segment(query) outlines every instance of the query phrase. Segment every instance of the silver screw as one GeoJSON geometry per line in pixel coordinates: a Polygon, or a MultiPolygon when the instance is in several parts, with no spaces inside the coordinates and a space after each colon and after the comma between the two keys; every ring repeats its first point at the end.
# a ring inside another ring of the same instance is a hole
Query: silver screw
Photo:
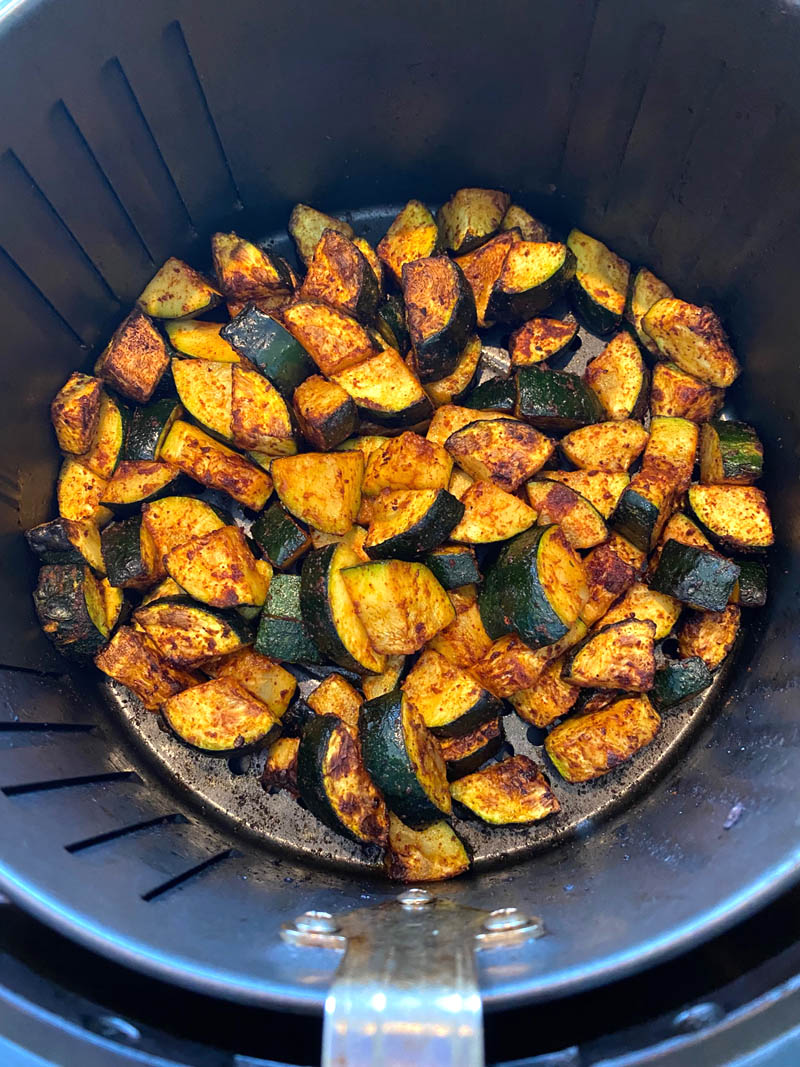
{"type": "Polygon", "coordinates": [[[412,908],[426,906],[434,902],[435,898],[430,892],[424,889],[416,888],[411,888],[398,895],[397,899],[403,907],[412,908]]]}
{"type": "Polygon", "coordinates": [[[483,929],[489,932],[501,932],[513,930],[528,925],[529,918],[513,906],[492,911],[483,923],[483,929]]]}
{"type": "Polygon", "coordinates": [[[295,928],[300,931],[313,933],[328,934],[336,933],[340,928],[329,912],[312,910],[304,913],[295,919],[294,924],[295,928]]]}

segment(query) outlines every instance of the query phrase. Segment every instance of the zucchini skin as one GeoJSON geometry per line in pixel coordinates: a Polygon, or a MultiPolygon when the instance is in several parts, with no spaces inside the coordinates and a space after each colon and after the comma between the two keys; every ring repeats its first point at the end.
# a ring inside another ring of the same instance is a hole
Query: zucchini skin
{"type": "Polygon", "coordinates": [[[695,656],[672,663],[656,671],[650,698],[658,709],[670,708],[707,688],[713,680],[713,675],[701,658],[695,656]]]}
{"type": "Polygon", "coordinates": [[[122,459],[136,461],[142,460],[155,461],[159,459],[161,445],[171,425],[183,412],[182,407],[171,398],[155,399],[143,406],[135,406],[131,411],[124,438],[122,453],[122,459]]]}
{"type": "Polygon", "coordinates": [[[568,431],[601,421],[603,417],[602,406],[593,392],[578,375],[569,372],[546,369],[534,365],[520,368],[516,376],[516,414],[541,431],[568,431]]]}
{"type": "Polygon", "coordinates": [[[767,599],[767,569],[765,564],[757,560],[737,560],[740,571],[738,582],[738,602],[741,607],[762,607],[766,605],[767,599]]]}
{"type": "Polygon", "coordinates": [[[311,543],[308,533],[278,501],[275,501],[258,515],[250,530],[250,535],[263,552],[266,559],[273,567],[279,570],[289,568],[299,558],[311,543]]]}
{"type": "Polygon", "coordinates": [[[410,338],[405,319],[405,308],[401,294],[391,293],[384,298],[377,311],[376,325],[378,330],[387,342],[400,352],[406,352],[410,346],[410,338]]]}
{"type": "Polygon", "coordinates": [[[255,651],[270,658],[288,663],[321,664],[325,662],[325,658],[313,639],[303,619],[300,604],[300,593],[301,579],[299,575],[275,574],[272,579],[265,604],[261,614],[254,642],[255,651]]]}
{"type": "Polygon", "coordinates": [[[110,524],[101,532],[101,544],[103,559],[106,566],[109,583],[113,586],[121,588],[142,588],[150,584],[155,577],[142,554],[141,540],[142,530],[142,517],[140,513],[110,524]]]}
{"type": "Polygon", "coordinates": [[[339,666],[355,672],[363,672],[363,668],[348,652],[338,635],[334,622],[328,594],[329,573],[338,542],[310,552],[305,558],[301,573],[300,602],[302,617],[314,642],[326,656],[339,666]]]}
{"type": "Polygon", "coordinates": [[[570,248],[566,249],[563,263],[555,273],[534,288],[523,292],[507,292],[499,288],[497,282],[492,289],[487,308],[488,319],[504,323],[517,323],[529,319],[545,310],[561,297],[574,278],[576,267],[576,259],[570,248]]]}
{"type": "Polygon", "coordinates": [[[108,638],[98,630],[89,612],[84,591],[85,573],[83,564],[46,564],[40,570],[33,597],[36,613],[44,633],[63,654],[72,657],[94,656],[107,642],[108,638]]]}
{"type": "Polygon", "coordinates": [[[481,577],[474,551],[469,546],[464,546],[464,551],[456,553],[452,552],[440,552],[434,551],[427,554],[423,561],[444,588],[448,590],[480,582],[481,577]]]}
{"type": "Polygon", "coordinates": [[[752,484],[761,477],[763,470],[763,448],[754,429],[747,424],[730,420],[713,419],[703,424],[701,431],[701,481],[705,484],[752,484]],[[714,447],[718,450],[720,470],[714,471],[706,456],[706,450],[714,447]]]}
{"type": "Polygon", "coordinates": [[[592,299],[576,277],[571,280],[568,290],[569,298],[576,316],[591,332],[603,335],[607,335],[619,328],[622,322],[622,315],[601,306],[592,299]]]}
{"type": "Polygon", "coordinates": [[[365,551],[370,558],[375,560],[390,559],[416,560],[446,540],[448,536],[464,515],[465,507],[462,502],[442,488],[437,493],[433,505],[414,525],[398,534],[376,545],[365,546],[365,551]]]}
{"type": "Polygon", "coordinates": [[[695,609],[716,612],[724,611],[741,570],[735,563],[716,553],[670,540],[663,547],[656,570],[650,581],[650,588],[674,597],[695,609]]]}
{"type": "Polygon", "coordinates": [[[452,373],[469,338],[475,332],[477,315],[473,291],[458,264],[446,257],[440,257],[454,273],[456,290],[455,299],[447,321],[442,328],[435,333],[425,336],[415,322],[414,306],[408,300],[408,291],[413,273],[425,269],[421,265],[431,260],[419,260],[403,265],[403,293],[406,304],[406,318],[415,356],[415,364],[420,382],[436,381],[452,373]]]}
{"type": "Polygon", "coordinates": [[[259,370],[276,388],[290,405],[295,388],[304,380],[317,372],[317,367],[301,344],[277,321],[250,303],[220,331],[220,335],[237,352],[254,363],[259,370]]]}
{"type": "Polygon", "coordinates": [[[635,487],[629,485],[624,489],[613,515],[611,523],[612,528],[637,548],[644,552],[649,551],[652,536],[659,520],[660,510],[654,503],[636,491],[635,487]]]}
{"type": "Polygon", "coordinates": [[[494,411],[506,413],[513,413],[516,405],[517,397],[516,383],[514,378],[505,379],[493,378],[482,383],[472,390],[462,402],[461,406],[473,409],[494,411]]]}
{"type": "Polygon", "coordinates": [[[26,541],[32,552],[40,558],[44,564],[83,564],[83,558],[80,553],[72,544],[69,539],[66,527],[67,520],[57,518],[31,528],[25,532],[26,541]]]}
{"type": "Polygon", "coordinates": [[[498,717],[482,724],[468,734],[455,738],[445,738],[441,740],[442,753],[446,763],[448,780],[452,781],[478,770],[483,764],[498,752],[505,739],[502,718],[498,717]]]}

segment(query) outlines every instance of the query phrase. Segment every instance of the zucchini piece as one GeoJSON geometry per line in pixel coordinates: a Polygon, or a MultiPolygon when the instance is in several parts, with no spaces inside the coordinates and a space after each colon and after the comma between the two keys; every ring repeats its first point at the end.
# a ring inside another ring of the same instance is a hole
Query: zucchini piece
{"type": "Polygon", "coordinates": [[[122,590],[111,586],[107,578],[102,578],[100,582],[108,632],[111,633],[122,620],[127,617],[129,607],[122,590]]]}
{"type": "Polygon", "coordinates": [[[469,487],[474,483],[474,479],[464,471],[457,467],[454,467],[448,486],[448,491],[458,499],[461,500],[469,487]]]}
{"type": "Polygon", "coordinates": [[[690,484],[696,458],[699,433],[697,424],[687,419],[657,416],[650,419],[650,436],[643,456],[642,469],[646,472],[650,470],[662,471],[671,484],[676,496],[683,494],[690,484]]]}
{"type": "Polygon", "coordinates": [[[419,381],[394,349],[389,348],[365,360],[357,365],[331,375],[332,379],[352,397],[361,415],[378,424],[397,427],[414,425],[430,417],[432,409],[431,401],[419,381]]]}
{"type": "Polygon", "coordinates": [[[359,733],[364,764],[368,773],[385,797],[388,808],[413,828],[424,826],[450,813],[452,807],[445,766],[438,743],[425,725],[422,717],[400,690],[394,691],[364,703],[360,713],[359,733]]]}
{"type": "Polygon", "coordinates": [[[242,605],[263,606],[268,591],[271,568],[266,564],[269,574],[265,575],[251,552],[243,532],[238,526],[223,526],[172,549],[166,556],[164,562],[168,575],[195,600],[213,607],[230,608],[242,605]]]}
{"type": "Polygon", "coordinates": [[[107,483],[105,479],[101,478],[75,459],[67,456],[61,467],[57,484],[57,499],[59,516],[64,519],[74,521],[88,521],[100,526],[111,520],[112,514],[110,510],[100,505],[100,499],[107,483]]]}
{"type": "Polygon", "coordinates": [[[520,240],[514,242],[509,249],[498,278],[491,291],[486,314],[487,318],[505,323],[519,322],[531,318],[550,306],[561,296],[575,275],[576,259],[567,246],[558,242],[535,242],[520,240]]]}
{"type": "Polygon", "coordinates": [[[650,396],[650,405],[651,415],[683,417],[701,423],[715,416],[724,402],[724,390],[710,385],[687,373],[674,363],[668,362],[658,362],[653,369],[650,396]]]}
{"type": "Polygon", "coordinates": [[[361,491],[367,496],[377,496],[383,489],[447,489],[454,461],[444,447],[412,432],[405,432],[397,437],[388,439],[381,447],[370,452],[365,467],[361,491]]]}
{"type": "Polygon", "coordinates": [[[174,666],[183,667],[195,666],[212,657],[228,654],[251,642],[252,638],[246,624],[236,612],[226,612],[198,603],[186,596],[173,596],[141,606],[134,612],[134,620],[147,634],[156,646],[163,659],[174,666]]]}
{"type": "Polygon", "coordinates": [[[656,671],[651,696],[652,703],[660,710],[670,708],[706,689],[713,682],[713,676],[702,659],[695,656],[676,662],[670,663],[656,671]]]}
{"type": "Polygon", "coordinates": [[[351,438],[337,446],[336,451],[360,451],[366,461],[371,453],[385,444],[391,439],[385,436],[371,435],[365,435],[351,438]]]}
{"type": "Polygon", "coordinates": [[[461,188],[438,211],[437,220],[442,246],[455,255],[469,252],[483,244],[498,230],[510,204],[510,195],[498,190],[475,188],[461,188]]]}
{"type": "Polygon", "coordinates": [[[218,362],[237,363],[241,361],[241,357],[221,335],[223,324],[203,321],[185,321],[177,320],[164,322],[164,326],[169,342],[177,352],[190,357],[218,362]]]}
{"type": "Polygon", "coordinates": [[[630,482],[629,476],[624,472],[609,472],[601,470],[583,470],[571,471],[543,470],[540,475],[541,479],[558,482],[568,487],[591,503],[604,519],[608,519],[614,511],[622,494],[630,482]]]}
{"type": "Polygon", "coordinates": [[[149,461],[154,462],[159,460],[163,443],[173,423],[183,415],[183,407],[171,399],[160,399],[143,406],[137,406],[132,410],[126,429],[122,455],[122,459],[129,461],[149,461]]]}
{"type": "Polygon", "coordinates": [[[496,377],[488,379],[480,384],[469,393],[463,401],[464,407],[482,411],[513,414],[516,407],[517,395],[515,378],[504,379],[496,377]]]}
{"type": "Polygon", "coordinates": [[[188,482],[180,472],[169,464],[155,461],[122,461],[112,477],[103,490],[101,504],[109,508],[117,515],[124,515],[140,509],[141,505],[181,491],[188,482]]]}
{"type": "Polygon", "coordinates": [[[405,265],[416,260],[433,256],[439,247],[439,232],[436,222],[428,209],[419,200],[410,200],[393,221],[387,233],[378,244],[377,253],[387,268],[391,276],[399,286],[402,282],[402,272],[405,265]]]}
{"type": "Polygon", "coordinates": [[[193,673],[179,669],[167,663],[160,655],[155,645],[144,632],[124,625],[117,631],[103,650],[96,655],[94,661],[99,670],[124,685],[135,694],[148,711],[158,711],[167,699],[187,688],[197,684],[198,678],[193,673]]]}
{"type": "Polygon", "coordinates": [[[232,441],[232,365],[228,363],[174,358],[171,365],[173,378],[180,401],[187,413],[201,426],[217,437],[227,442],[232,441]]]}
{"type": "Polygon", "coordinates": [[[700,657],[710,671],[714,671],[725,659],[733,648],[739,632],[741,613],[737,605],[730,604],[721,612],[700,612],[687,617],[678,634],[679,653],[683,659],[700,657]]]}
{"type": "Polygon", "coordinates": [[[569,719],[552,730],[545,740],[546,752],[560,775],[566,780],[573,783],[588,781],[602,776],[631,758],[654,739],[660,727],[660,717],[646,696],[622,698],[598,710],[569,719]]]}
{"type": "Polygon", "coordinates": [[[452,781],[472,773],[497,754],[505,738],[502,719],[498,716],[482,724],[468,733],[457,737],[440,737],[440,747],[446,766],[448,780],[452,781]]]}
{"type": "Polygon", "coordinates": [[[281,737],[269,746],[263,772],[261,778],[262,787],[269,793],[276,793],[284,790],[296,798],[300,796],[297,784],[297,773],[298,753],[300,742],[300,737],[281,737]]]}
{"type": "Polygon", "coordinates": [[[154,542],[156,558],[161,576],[167,574],[161,565],[165,556],[174,548],[192,539],[223,527],[225,523],[216,510],[206,503],[195,498],[186,496],[172,496],[145,505],[142,512],[143,524],[154,542]]]}
{"type": "Polygon", "coordinates": [[[99,530],[93,522],[84,520],[78,521],[62,518],[58,518],[38,525],[25,532],[25,537],[29,547],[44,563],[53,564],[81,563],[85,561],[96,573],[105,574],[105,566],[102,556],[99,530]]]}
{"type": "Polygon", "coordinates": [[[218,442],[202,431],[181,420],[176,420],[170,430],[162,447],[161,459],[173,464],[200,484],[226,493],[245,507],[257,511],[263,508],[272,491],[272,482],[269,475],[237,453],[218,442]]]}
{"type": "Polygon", "coordinates": [[[147,403],[169,365],[169,354],[165,340],[153,322],[140,309],[134,309],[117,329],[95,365],[95,374],[108,383],[121,394],[138,403],[147,403]]]}
{"type": "Polygon", "coordinates": [[[629,618],[595,630],[576,648],[567,657],[564,673],[565,680],[579,687],[640,692],[648,690],[652,687],[655,669],[654,644],[656,625],[652,621],[629,618]]]}
{"type": "Polygon", "coordinates": [[[299,203],[292,210],[288,225],[288,231],[294,242],[301,259],[307,265],[311,262],[317,245],[325,230],[334,230],[349,238],[355,236],[351,226],[343,220],[330,216],[307,205],[299,203]]]}
{"type": "Polygon", "coordinates": [[[277,321],[253,305],[249,305],[220,330],[220,338],[232,347],[236,353],[250,361],[275,387],[287,402],[291,400],[294,391],[300,383],[316,371],[315,365],[303,346],[277,321]]]}
{"type": "Polygon", "coordinates": [[[396,560],[388,560],[348,566],[341,573],[345,588],[373,648],[379,653],[407,655],[417,651],[454,620],[455,611],[445,591],[427,568],[422,564],[396,560]]]}
{"type": "Polygon", "coordinates": [[[88,451],[93,443],[99,423],[102,384],[99,379],[75,371],[55,396],[50,406],[50,418],[55,431],[59,447],[62,451],[79,455],[88,451]]]}
{"type": "Polygon", "coordinates": [[[43,632],[63,654],[78,657],[94,655],[108,642],[110,632],[100,582],[92,573],[90,568],[82,564],[45,564],[40,569],[33,598],[36,614],[43,632]]]}
{"type": "Polygon", "coordinates": [[[604,627],[629,618],[652,622],[656,628],[654,637],[656,641],[666,638],[672,631],[681,613],[682,605],[679,599],[639,582],[635,582],[602,618],[601,625],[604,627]]]}
{"type": "Polygon", "coordinates": [[[703,424],[700,431],[700,481],[704,484],[730,484],[749,485],[760,479],[763,467],[763,447],[754,429],[743,423],[726,420],[712,420],[703,424]]]}
{"type": "Polygon", "coordinates": [[[632,279],[625,310],[625,318],[629,322],[640,345],[653,355],[658,355],[658,347],[642,326],[642,318],[658,300],[674,297],[671,289],[646,268],[640,267],[632,279]]]}
{"type": "Polygon", "coordinates": [[[250,242],[234,233],[218,233],[212,236],[211,245],[215,274],[233,315],[244,305],[252,303],[265,312],[278,311],[291,299],[293,291],[293,280],[287,264],[279,256],[250,242]]]}
{"type": "MultiPolygon", "coordinates": [[[[362,237],[357,236],[352,238],[352,243],[365,258],[375,278],[377,289],[377,302],[383,301],[384,296],[384,271],[383,264],[378,255],[376,250],[362,237]]],[[[373,313],[373,319],[376,313],[373,313]]]]}
{"type": "Polygon", "coordinates": [[[438,408],[434,414],[425,438],[433,444],[443,445],[450,435],[469,423],[482,419],[493,419],[497,416],[491,412],[477,412],[467,407],[450,404],[438,408]]]}
{"type": "Polygon", "coordinates": [[[322,822],[336,832],[361,844],[385,845],[388,839],[388,815],[386,803],[370,777],[356,739],[347,725],[334,715],[318,715],[309,721],[303,731],[298,751],[297,782],[300,796],[310,811],[322,822]]]}
{"type": "Polygon", "coordinates": [[[549,229],[520,206],[515,204],[511,204],[504,215],[501,225],[503,231],[518,229],[523,239],[527,241],[538,242],[545,242],[549,240],[549,229]]]}
{"type": "Polygon", "coordinates": [[[445,448],[460,466],[478,480],[490,479],[511,494],[542,468],[552,455],[555,446],[551,440],[532,427],[515,420],[499,418],[495,420],[482,420],[471,423],[452,434],[445,443],[445,448]]]}
{"type": "Polygon", "coordinates": [[[335,715],[356,731],[358,727],[359,714],[363,699],[356,689],[341,675],[333,673],[325,678],[307,698],[307,703],[317,715],[335,715]]]}
{"type": "Polygon", "coordinates": [[[504,546],[494,565],[487,570],[477,604],[489,637],[495,639],[514,631],[533,649],[556,642],[564,637],[577,620],[588,595],[585,576],[581,561],[558,525],[529,529],[504,546]]]}
{"type": "Polygon", "coordinates": [[[541,368],[535,365],[521,368],[516,374],[516,414],[541,431],[567,431],[601,421],[603,409],[594,394],[578,375],[568,372],[541,368]]]}
{"type": "Polygon", "coordinates": [[[479,328],[484,328],[492,324],[489,317],[488,306],[492,292],[499,278],[510,249],[520,238],[518,232],[504,232],[493,238],[474,251],[459,257],[457,261],[463,272],[466,279],[472,290],[476,306],[476,320],[479,328]]]}
{"type": "Polygon", "coordinates": [[[160,569],[156,553],[156,545],[145,525],[140,513],[108,525],[101,534],[101,549],[109,582],[113,587],[143,590],[154,584],[159,577],[160,569]]]}
{"type": "Polygon", "coordinates": [[[89,450],[78,458],[82,464],[101,478],[110,479],[122,455],[126,429],[127,413],[109,396],[103,393],[100,403],[98,427],[92,444],[89,450]]]}
{"type": "Polygon", "coordinates": [[[340,667],[359,672],[370,671],[379,674],[385,667],[385,658],[379,653],[386,651],[375,644],[357,605],[351,599],[346,569],[360,564],[363,558],[349,541],[345,540],[314,551],[305,557],[302,570],[300,602],[303,618],[315,642],[329,658],[340,667]]]}
{"type": "Polygon", "coordinates": [[[558,355],[574,344],[578,330],[578,322],[572,315],[568,315],[562,320],[544,317],[531,319],[512,333],[509,339],[509,349],[512,365],[518,367],[536,364],[558,355]]]}
{"type": "Polygon", "coordinates": [[[247,450],[254,450],[263,455],[291,455],[298,451],[292,433],[292,423],[286,403],[276,388],[258,372],[243,365],[234,365],[231,369],[232,385],[231,408],[233,441],[236,447],[247,450]]]}
{"type": "Polygon", "coordinates": [[[565,457],[577,467],[587,470],[614,472],[626,472],[644,450],[648,440],[648,433],[638,421],[626,419],[595,424],[572,431],[561,440],[560,447],[565,457]]]}
{"type": "Polygon", "coordinates": [[[377,353],[377,344],[365,328],[355,319],[340,310],[317,301],[300,301],[285,309],[282,322],[310,356],[324,375],[330,376],[362,362],[377,353]]]}
{"type": "Polygon", "coordinates": [[[492,481],[479,481],[473,483],[463,494],[461,500],[465,510],[463,517],[449,535],[452,541],[476,544],[504,541],[526,530],[535,523],[536,513],[518,497],[506,492],[492,481]]]}
{"type": "Polygon", "coordinates": [[[661,470],[640,471],[635,474],[621,494],[611,519],[611,526],[635,547],[646,553],[657,543],[674,503],[674,487],[661,470]]]}
{"type": "Polygon", "coordinates": [[[713,386],[726,389],[739,376],[740,368],[718,317],[710,307],[701,307],[676,299],[658,300],[642,318],[642,327],[655,343],[661,356],[677,364],[681,369],[713,386]]]}
{"type": "Polygon", "coordinates": [[[739,575],[739,567],[721,555],[672,540],[664,545],[655,571],[651,579],[652,588],[675,598],[698,610],[722,612],[728,602],[739,575]]]}
{"type": "Polygon", "coordinates": [[[466,807],[485,822],[493,825],[526,824],[539,821],[558,812],[560,805],[546,777],[536,763],[526,756],[519,754],[459,779],[450,786],[453,799],[466,807]]]}
{"type": "Polygon", "coordinates": [[[276,458],[270,466],[276,491],[283,505],[299,520],[327,533],[343,535],[352,527],[358,513],[361,496],[361,483],[364,467],[363,455],[355,451],[326,453],[307,453],[276,458]]]}
{"type": "Polygon", "coordinates": [[[635,548],[624,538],[612,531],[608,541],[589,552],[583,561],[589,594],[580,616],[587,625],[592,625],[603,616],[613,603],[633,585],[646,559],[645,553],[635,548]]]}
{"type": "Polygon", "coordinates": [[[278,501],[274,501],[270,506],[260,513],[251,527],[250,535],[262,550],[265,558],[271,566],[279,570],[285,570],[292,566],[311,547],[311,540],[308,533],[278,501]]]}
{"type": "Polygon", "coordinates": [[[301,299],[308,301],[322,301],[366,323],[372,321],[376,314],[379,297],[377,278],[365,256],[349,238],[334,230],[330,229],[324,231],[316,247],[300,292],[301,299]]]}
{"type": "Polygon", "coordinates": [[[257,699],[242,685],[232,678],[225,677],[215,679],[182,691],[166,700],[163,709],[164,719],[178,737],[193,747],[205,752],[228,753],[265,742],[276,729],[279,721],[267,706],[257,699]]]}
{"type": "Polygon", "coordinates": [[[575,275],[570,293],[575,312],[591,331],[600,334],[606,334],[620,327],[625,306],[629,280],[630,268],[629,263],[609,250],[603,243],[574,228],[567,237],[567,245],[576,259],[575,275]]]}
{"type": "Polygon", "coordinates": [[[422,383],[437,380],[452,373],[466,344],[476,327],[476,311],[473,293],[458,264],[444,256],[437,256],[406,263],[402,273],[402,285],[407,324],[413,349],[418,377],[422,383]]]}
{"type": "Polygon", "coordinates": [[[315,717],[315,713],[302,698],[298,698],[290,706],[281,721],[281,728],[283,736],[299,739],[306,724],[315,717]]]}
{"type": "Polygon", "coordinates": [[[354,401],[342,387],[318,375],[314,375],[301,384],[294,393],[293,406],[301,432],[310,445],[322,451],[333,449],[357,431],[358,415],[354,401]]]}
{"type": "Polygon", "coordinates": [[[422,830],[413,830],[390,812],[389,821],[389,838],[384,860],[384,866],[387,877],[401,883],[442,881],[456,877],[468,870],[470,866],[470,859],[463,843],[450,825],[445,821],[439,821],[422,830]]]}
{"type": "Polygon", "coordinates": [[[533,685],[510,695],[509,699],[517,714],[523,721],[540,728],[551,725],[554,720],[567,714],[577,702],[581,692],[579,688],[564,680],[563,675],[564,660],[557,658],[548,663],[533,685]]]}
{"type": "Polygon", "coordinates": [[[325,658],[312,637],[309,628],[303,618],[300,603],[301,579],[299,575],[279,575],[274,576],[269,589],[254,643],[256,652],[275,660],[293,663],[322,664],[325,658]]]}
{"type": "Polygon", "coordinates": [[[192,318],[214,308],[221,301],[221,293],[200,274],[186,263],[174,257],[170,257],[146,286],[137,301],[138,307],[147,315],[153,318],[179,320],[192,318]]]}
{"type": "Polygon", "coordinates": [[[627,331],[620,331],[611,340],[599,355],[588,363],[585,374],[586,383],[598,399],[609,420],[640,419],[647,409],[649,376],[636,342],[627,331]]]}
{"type": "Polygon", "coordinates": [[[759,552],[774,544],[774,534],[765,492],[753,486],[732,485],[694,485],[689,487],[689,502],[691,509],[702,529],[717,543],[723,547],[742,552],[759,552]]]}
{"type": "Polygon", "coordinates": [[[537,685],[548,665],[586,636],[586,625],[579,620],[570,629],[565,636],[558,641],[534,650],[519,638],[516,633],[499,638],[471,669],[482,684],[499,699],[509,698],[520,691],[528,690],[537,685]]]}
{"type": "Polygon", "coordinates": [[[481,342],[478,336],[474,335],[466,344],[452,373],[444,378],[429,383],[424,387],[426,393],[435,407],[460,401],[469,391],[477,376],[481,352],[481,342]]]}
{"type": "Polygon", "coordinates": [[[757,560],[741,560],[736,562],[740,570],[739,578],[731,598],[733,602],[737,603],[742,607],[764,607],[767,600],[767,568],[763,563],[757,560]]]}
{"type": "Polygon", "coordinates": [[[446,591],[481,581],[481,575],[473,549],[465,545],[443,545],[428,553],[423,561],[446,591]]]}
{"type": "Polygon", "coordinates": [[[430,648],[425,649],[401,686],[406,698],[422,717],[425,724],[435,735],[447,737],[459,736],[470,732],[489,720],[495,719],[504,712],[501,703],[466,670],[450,663],[442,654],[430,648]]]}
{"type": "Polygon", "coordinates": [[[297,687],[296,678],[278,664],[248,647],[244,647],[222,658],[203,665],[203,670],[213,678],[229,678],[239,683],[254,696],[266,705],[276,719],[281,719],[286,712],[297,687]]]}
{"type": "Polygon", "coordinates": [[[434,490],[383,490],[375,500],[374,513],[364,545],[367,555],[372,559],[398,558],[411,560],[420,557],[445,541],[464,514],[464,505],[444,489],[434,490]]]}
{"type": "Polygon", "coordinates": [[[476,602],[464,600],[455,590],[450,596],[456,615],[455,619],[431,640],[429,647],[439,652],[450,662],[459,667],[471,667],[480,660],[491,647],[492,642],[485,630],[476,602]]]}
{"type": "Polygon", "coordinates": [[[362,682],[362,689],[366,699],[371,699],[385,694],[398,687],[401,678],[405,668],[406,656],[386,656],[386,668],[379,674],[365,675],[362,682]]]}
{"type": "Polygon", "coordinates": [[[390,293],[384,297],[379,307],[376,318],[376,326],[378,331],[390,347],[400,352],[409,350],[410,340],[405,319],[405,310],[402,297],[399,293],[390,293]]]}
{"type": "Polygon", "coordinates": [[[526,486],[529,502],[537,516],[537,524],[546,526],[556,523],[561,527],[570,545],[577,549],[589,549],[605,541],[608,535],[606,524],[597,509],[587,500],[565,485],[550,481],[529,481],[526,486]]]}
{"type": "Polygon", "coordinates": [[[664,545],[670,540],[674,540],[683,545],[692,545],[698,548],[712,550],[714,546],[705,536],[696,524],[682,513],[678,512],[671,516],[661,535],[657,546],[650,558],[648,569],[650,574],[654,573],[659,561],[664,545]]]}

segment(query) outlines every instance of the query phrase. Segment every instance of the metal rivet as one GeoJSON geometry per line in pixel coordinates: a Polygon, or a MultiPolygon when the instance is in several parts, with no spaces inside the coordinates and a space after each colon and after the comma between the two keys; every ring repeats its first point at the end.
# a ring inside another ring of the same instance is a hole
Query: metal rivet
{"type": "Polygon", "coordinates": [[[490,932],[499,932],[513,930],[526,925],[529,921],[528,917],[513,906],[492,911],[483,923],[483,929],[490,932]]]}
{"type": "Polygon", "coordinates": [[[701,1002],[682,1011],[675,1016],[673,1023],[674,1029],[681,1033],[696,1033],[720,1021],[725,1014],[721,1006],[713,1002],[701,1002]]]}
{"type": "Polygon", "coordinates": [[[130,1042],[138,1042],[141,1038],[140,1031],[130,1022],[120,1017],[108,1015],[88,1016],[82,1020],[85,1028],[103,1037],[113,1040],[124,1040],[130,1042]]]}
{"type": "Polygon", "coordinates": [[[295,919],[294,924],[297,930],[314,933],[327,934],[331,934],[335,933],[340,929],[330,912],[312,910],[305,913],[295,919]]]}
{"type": "Polygon", "coordinates": [[[424,889],[416,888],[411,888],[398,895],[397,900],[405,907],[419,907],[428,905],[434,902],[435,898],[430,892],[424,889]]]}

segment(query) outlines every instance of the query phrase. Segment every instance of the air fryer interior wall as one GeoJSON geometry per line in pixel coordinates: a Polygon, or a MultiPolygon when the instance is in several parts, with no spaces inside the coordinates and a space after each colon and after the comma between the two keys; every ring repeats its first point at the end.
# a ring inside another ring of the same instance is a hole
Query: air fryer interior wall
{"type": "Polygon", "coordinates": [[[746,372],[731,395],[740,414],[760,428],[779,544],[773,556],[771,601],[748,638],[725,699],[686,756],[656,789],[612,821],[524,864],[449,885],[442,891],[459,902],[492,908],[511,903],[543,917],[551,936],[520,949],[481,957],[481,983],[490,1003],[541,997],[595,983],[681,949],[759,905],[795,876],[800,859],[795,793],[800,767],[793,694],[798,626],[798,363],[792,354],[797,317],[800,11],[793,5],[627,2],[623,0],[449,5],[263,4],[234,0],[223,11],[203,0],[135,5],[44,0],[8,7],[0,21],[0,311],[0,525],[3,589],[0,760],[0,876],[6,889],[50,923],[142,969],[224,996],[318,1008],[337,958],[330,952],[290,949],[277,938],[279,922],[304,910],[369,906],[396,890],[286,861],[236,837],[165,786],[102,702],[89,679],[72,675],[36,631],[29,596],[35,570],[18,531],[48,516],[57,459],[46,426],[49,400],[73,366],[86,366],[162,259],[173,253],[204,264],[210,232],[226,226],[256,235],[280,228],[298,199],[334,212],[417,197],[438,203],[460,185],[497,184],[554,224],[576,223],[631,260],[648,264],[688,300],[713,302],[727,323],[746,372]],[[731,830],[724,823],[737,803],[743,812],[731,830]],[[14,718],[54,729],[14,729],[14,718]]]}

